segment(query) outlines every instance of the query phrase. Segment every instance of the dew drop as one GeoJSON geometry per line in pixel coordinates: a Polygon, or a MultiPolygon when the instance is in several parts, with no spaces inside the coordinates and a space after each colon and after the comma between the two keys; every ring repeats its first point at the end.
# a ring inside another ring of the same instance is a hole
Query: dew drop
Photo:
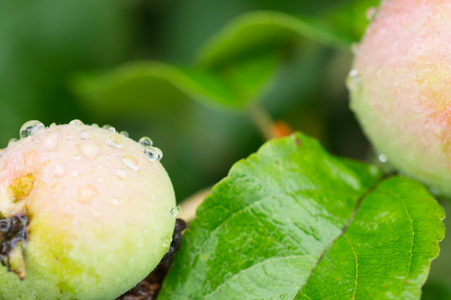
{"type": "Polygon", "coordinates": [[[122,136],[129,137],[129,133],[126,131],[121,131],[120,133],[122,136]]]}
{"type": "Polygon", "coordinates": [[[35,120],[31,120],[22,125],[22,126],[20,130],[20,138],[25,138],[39,133],[45,130],[45,128],[44,124],[39,121],[35,120]]]}
{"type": "Polygon", "coordinates": [[[49,127],[50,128],[56,127],[58,125],[55,123],[51,123],[49,127]]]}
{"type": "Polygon", "coordinates": [[[169,209],[164,205],[161,211],[161,214],[164,216],[168,216],[169,212],[169,209]]]}
{"type": "Polygon", "coordinates": [[[72,120],[69,124],[70,125],[84,125],[84,124],[81,120],[77,119],[72,120]]]}
{"type": "Polygon", "coordinates": [[[96,123],[92,123],[91,126],[95,128],[98,128],[100,126],[96,123]]]}
{"type": "Polygon", "coordinates": [[[164,239],[162,246],[162,247],[166,248],[169,247],[172,240],[168,238],[164,239]]]}
{"type": "Polygon", "coordinates": [[[18,141],[16,138],[13,138],[8,141],[8,146],[18,141]]]}
{"type": "Polygon", "coordinates": [[[73,136],[69,134],[67,135],[66,136],[67,141],[68,140],[72,140],[73,138],[73,136]]]}
{"type": "Polygon", "coordinates": [[[163,154],[161,150],[162,149],[160,149],[156,147],[153,148],[157,151],[158,155],[158,161],[159,161],[163,158],[163,154]]]}
{"type": "Polygon", "coordinates": [[[352,54],[354,55],[358,55],[359,49],[359,44],[357,43],[352,43],[350,49],[352,54]]]}
{"type": "Polygon", "coordinates": [[[56,134],[55,132],[49,135],[48,135],[44,141],[44,149],[49,152],[53,152],[56,151],[58,143],[58,139],[57,132],[56,134]]]}
{"type": "Polygon", "coordinates": [[[140,144],[145,147],[149,147],[153,146],[153,141],[148,137],[143,137],[139,139],[139,144],[140,144]]]}
{"type": "Polygon", "coordinates": [[[76,155],[73,157],[74,161],[79,162],[81,160],[81,156],[80,155],[76,155]]]}
{"type": "Polygon", "coordinates": [[[371,7],[366,10],[365,14],[367,21],[372,22],[375,18],[378,12],[377,8],[375,7],[371,7]]]}
{"type": "Polygon", "coordinates": [[[163,154],[159,148],[153,147],[149,147],[144,148],[144,151],[143,151],[146,158],[150,161],[157,161],[161,160],[163,154]]]}
{"type": "Polygon", "coordinates": [[[56,166],[55,164],[54,172],[54,176],[57,178],[61,178],[64,174],[64,172],[65,168],[63,164],[57,164],[56,166]]]}
{"type": "Polygon", "coordinates": [[[180,214],[181,208],[180,204],[179,206],[178,204],[177,206],[171,209],[170,214],[171,216],[175,218],[176,217],[180,214]]]}
{"type": "Polygon", "coordinates": [[[383,163],[387,162],[388,159],[386,155],[385,154],[381,154],[378,156],[378,160],[383,163]]]}
{"type": "Polygon", "coordinates": [[[156,150],[152,147],[148,147],[144,148],[143,152],[146,158],[151,161],[156,161],[158,158],[158,154],[156,150]]]}
{"type": "Polygon", "coordinates": [[[116,206],[120,204],[119,200],[117,198],[113,198],[111,201],[112,204],[116,206]]]}
{"type": "Polygon", "coordinates": [[[89,139],[90,135],[88,131],[84,130],[82,131],[80,131],[79,134],[79,138],[83,140],[85,140],[89,139]]]}
{"type": "Polygon", "coordinates": [[[114,148],[120,148],[123,142],[123,139],[121,135],[116,133],[113,134],[108,136],[107,139],[107,145],[108,145],[114,148]]]}
{"type": "Polygon", "coordinates": [[[120,178],[122,179],[126,177],[126,172],[122,169],[117,169],[116,171],[116,175],[120,178]]]}
{"type": "Polygon", "coordinates": [[[81,189],[80,194],[78,200],[78,202],[83,203],[88,203],[90,202],[99,194],[95,186],[91,185],[89,185],[81,189]]]}
{"type": "Polygon", "coordinates": [[[124,164],[126,166],[130,169],[134,171],[137,171],[139,168],[139,163],[137,159],[131,156],[124,156],[120,158],[122,159],[121,160],[124,164]]]}
{"type": "Polygon", "coordinates": [[[100,150],[98,146],[93,144],[82,144],[78,146],[79,150],[84,157],[88,159],[94,159],[100,152],[100,150]]]}
{"type": "Polygon", "coordinates": [[[114,133],[116,133],[116,129],[112,126],[108,124],[104,124],[106,125],[102,126],[102,128],[114,133]]]}
{"type": "Polygon", "coordinates": [[[351,70],[346,79],[346,84],[349,90],[352,92],[360,90],[362,82],[359,72],[355,69],[351,70]]]}

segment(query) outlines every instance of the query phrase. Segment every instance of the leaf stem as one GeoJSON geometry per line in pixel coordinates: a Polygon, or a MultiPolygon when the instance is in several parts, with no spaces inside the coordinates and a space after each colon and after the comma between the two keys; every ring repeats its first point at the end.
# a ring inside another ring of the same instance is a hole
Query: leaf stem
{"type": "Polygon", "coordinates": [[[267,140],[268,140],[272,139],[276,137],[274,134],[272,129],[274,125],[274,122],[270,115],[267,111],[261,104],[257,103],[256,103],[249,108],[249,113],[251,117],[257,126],[263,137],[267,140]]]}

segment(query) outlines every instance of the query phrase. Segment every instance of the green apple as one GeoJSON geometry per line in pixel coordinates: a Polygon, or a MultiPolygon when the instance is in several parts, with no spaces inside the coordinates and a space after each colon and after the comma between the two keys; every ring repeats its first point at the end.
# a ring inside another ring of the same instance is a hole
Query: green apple
{"type": "Polygon", "coordinates": [[[138,143],[108,127],[88,126],[76,120],[69,124],[47,127],[36,121],[27,122],[21,129],[21,139],[11,143],[0,154],[0,215],[4,218],[26,215],[29,221],[26,227],[28,238],[13,251],[9,252],[13,273],[0,264],[0,299],[113,299],[133,287],[154,269],[169,248],[174,228],[176,204],[172,184],[165,170],[159,161],[162,151],[152,146],[151,140],[147,138],[138,143]]]}
{"type": "Polygon", "coordinates": [[[347,81],[351,96],[351,106],[369,139],[384,160],[404,174],[427,184],[440,195],[451,197],[451,26],[451,0],[386,0],[381,2],[376,16],[368,27],[356,54],[352,70],[347,81]]]}

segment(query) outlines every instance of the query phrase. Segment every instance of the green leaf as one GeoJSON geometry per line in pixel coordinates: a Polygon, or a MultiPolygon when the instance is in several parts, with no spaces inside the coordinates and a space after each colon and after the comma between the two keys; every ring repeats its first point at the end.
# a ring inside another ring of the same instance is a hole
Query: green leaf
{"type": "Polygon", "coordinates": [[[272,76],[278,64],[278,57],[272,53],[264,53],[248,60],[237,61],[232,66],[227,66],[218,70],[210,70],[198,68],[186,68],[155,61],[146,61],[129,63],[107,72],[96,75],[80,75],[74,80],[73,89],[79,95],[83,105],[91,110],[114,115],[126,113],[144,112],[150,114],[155,113],[159,114],[163,111],[170,111],[180,99],[190,98],[213,107],[240,108],[246,106],[249,102],[258,97],[272,76]]]}
{"type": "Polygon", "coordinates": [[[277,51],[291,43],[296,42],[305,37],[310,38],[327,44],[340,45],[351,43],[348,38],[337,35],[331,35],[326,31],[320,30],[315,26],[308,19],[282,13],[270,11],[259,11],[248,13],[234,19],[216,34],[209,39],[200,49],[198,55],[198,60],[201,65],[211,67],[221,65],[233,60],[236,57],[247,55],[252,57],[252,53],[258,52],[262,49],[277,51]]]}
{"type": "Polygon", "coordinates": [[[315,15],[297,15],[273,11],[256,11],[245,14],[234,19],[216,34],[211,37],[198,51],[198,60],[201,65],[208,66],[216,66],[232,61],[235,57],[258,52],[262,49],[271,49],[278,52],[290,43],[298,43],[305,37],[326,45],[349,49],[350,45],[360,39],[368,23],[364,14],[369,8],[377,5],[380,0],[353,0],[340,2],[334,6],[326,8],[315,15]]]}
{"type": "Polygon", "coordinates": [[[80,75],[74,81],[74,89],[80,96],[84,105],[92,109],[109,114],[118,114],[126,112],[136,113],[137,112],[156,113],[173,108],[177,101],[188,96],[201,101],[207,101],[235,106],[240,105],[235,93],[215,75],[205,71],[193,69],[184,69],[168,64],[152,61],[137,62],[128,63],[110,71],[96,75],[80,75]]]}
{"type": "Polygon", "coordinates": [[[381,181],[381,171],[374,166],[331,156],[314,140],[300,134],[269,142],[256,153],[236,164],[225,179],[218,184],[197,211],[197,217],[190,225],[183,239],[181,250],[177,253],[173,267],[165,280],[159,299],[344,299],[355,297],[361,299],[418,299],[429,269],[430,261],[439,254],[438,242],[444,237],[443,210],[421,184],[406,178],[394,177],[381,181]]]}

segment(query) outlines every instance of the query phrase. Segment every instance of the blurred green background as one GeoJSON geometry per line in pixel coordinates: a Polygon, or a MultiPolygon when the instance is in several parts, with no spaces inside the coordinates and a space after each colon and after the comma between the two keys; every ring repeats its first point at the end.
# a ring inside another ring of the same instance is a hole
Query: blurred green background
{"type": "MultiPolygon", "coordinates": [[[[215,183],[226,175],[233,163],[257,150],[266,139],[256,124],[269,116],[275,120],[282,120],[292,128],[317,137],[331,153],[363,160],[372,160],[372,150],[348,107],[348,95],[344,83],[352,61],[351,45],[358,41],[371,18],[372,11],[367,9],[378,4],[378,0],[326,0],[306,1],[234,0],[222,1],[200,0],[68,0],[64,1],[48,0],[0,0],[0,144],[5,148],[9,139],[18,137],[19,128],[26,120],[37,119],[48,125],[53,122],[66,123],[73,119],[80,119],[86,123],[111,124],[120,131],[126,129],[135,140],[148,135],[164,153],[163,164],[171,177],[179,201],[198,191],[215,183]],[[263,118],[254,118],[263,112],[263,118]]],[[[448,241],[444,241],[441,257],[433,265],[431,279],[425,287],[423,299],[451,299],[451,251],[448,241]]]]}

